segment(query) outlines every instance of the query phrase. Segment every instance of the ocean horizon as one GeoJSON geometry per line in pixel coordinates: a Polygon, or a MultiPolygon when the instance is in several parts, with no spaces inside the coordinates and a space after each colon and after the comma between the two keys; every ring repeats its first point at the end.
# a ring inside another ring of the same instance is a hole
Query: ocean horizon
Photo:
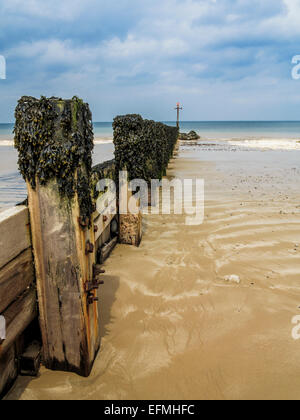
{"type": "MultiPolygon", "coordinates": [[[[201,136],[208,139],[244,139],[259,138],[300,139],[300,121],[182,121],[180,124],[180,130],[183,132],[194,130],[201,136]]],[[[93,122],[95,138],[108,139],[112,139],[113,133],[112,122],[93,122]]],[[[6,140],[13,140],[13,135],[14,123],[0,123],[0,142],[6,140]]],[[[161,121],[164,123],[172,126],[176,126],[176,121],[161,121]]]]}

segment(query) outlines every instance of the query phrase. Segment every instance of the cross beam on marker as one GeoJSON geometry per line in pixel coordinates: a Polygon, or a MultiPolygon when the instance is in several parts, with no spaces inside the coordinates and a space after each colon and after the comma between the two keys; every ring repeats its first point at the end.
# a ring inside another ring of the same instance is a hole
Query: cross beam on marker
{"type": "Polygon", "coordinates": [[[177,126],[179,129],[180,121],[180,110],[183,110],[183,107],[181,107],[179,102],[178,101],[176,108],[173,109],[177,110],[177,126]]]}

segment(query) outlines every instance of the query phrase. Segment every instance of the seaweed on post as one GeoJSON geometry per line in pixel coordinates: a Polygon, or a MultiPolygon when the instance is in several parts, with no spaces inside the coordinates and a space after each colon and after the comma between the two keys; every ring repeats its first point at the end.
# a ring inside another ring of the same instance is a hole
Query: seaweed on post
{"type": "Polygon", "coordinates": [[[39,99],[24,96],[20,99],[15,111],[16,122],[14,131],[15,137],[15,146],[19,153],[19,169],[24,179],[35,189],[37,180],[41,185],[45,185],[52,179],[56,178],[61,196],[71,199],[78,193],[81,216],[90,218],[93,211],[90,193],[90,188],[93,142],[92,116],[88,105],[76,97],[71,100],[63,100],[59,98],[44,98],[39,99]]]}
{"type": "Polygon", "coordinates": [[[164,124],[148,120],[144,120],[140,115],[131,114],[133,115],[120,116],[116,117],[113,124],[114,134],[115,156],[116,164],[118,170],[128,170],[128,175],[130,180],[140,178],[146,180],[150,185],[151,179],[161,179],[166,173],[167,166],[173,154],[178,138],[179,132],[177,127],[170,127],[164,124]]]}

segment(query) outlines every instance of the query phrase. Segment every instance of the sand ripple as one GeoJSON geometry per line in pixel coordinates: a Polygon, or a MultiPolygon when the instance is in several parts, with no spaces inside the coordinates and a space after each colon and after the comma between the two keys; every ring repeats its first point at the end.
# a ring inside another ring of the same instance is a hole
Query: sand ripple
{"type": "Polygon", "coordinates": [[[147,216],[145,220],[145,235],[140,249],[119,245],[105,265],[107,273],[100,303],[102,331],[102,348],[90,378],[84,379],[71,374],[43,371],[41,377],[28,383],[21,377],[9,398],[71,399],[300,399],[300,346],[291,337],[291,318],[299,313],[300,296],[299,289],[300,268],[299,211],[299,156],[256,152],[246,155],[242,152],[222,154],[200,151],[198,155],[194,151],[182,153],[181,158],[174,163],[169,174],[179,177],[203,177],[206,181],[205,223],[197,227],[184,226],[184,216],[147,216]],[[240,282],[229,282],[233,278],[239,278],[240,282]]]}

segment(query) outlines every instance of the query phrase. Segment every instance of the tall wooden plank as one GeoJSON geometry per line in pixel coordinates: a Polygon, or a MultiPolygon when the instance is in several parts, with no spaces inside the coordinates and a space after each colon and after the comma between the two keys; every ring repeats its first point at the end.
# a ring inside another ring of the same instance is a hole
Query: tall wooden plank
{"type": "Polygon", "coordinates": [[[89,375],[100,344],[96,290],[97,285],[93,276],[93,264],[95,263],[93,213],[90,191],[91,165],[91,154],[93,146],[93,134],[89,107],[76,97],[71,100],[22,98],[16,110],[16,144],[19,151],[19,160],[21,171],[27,182],[34,257],[36,270],[40,322],[43,344],[43,359],[47,369],[71,371],[84,376],[89,375]],[[28,143],[36,144],[33,162],[28,160],[28,143]]]}

